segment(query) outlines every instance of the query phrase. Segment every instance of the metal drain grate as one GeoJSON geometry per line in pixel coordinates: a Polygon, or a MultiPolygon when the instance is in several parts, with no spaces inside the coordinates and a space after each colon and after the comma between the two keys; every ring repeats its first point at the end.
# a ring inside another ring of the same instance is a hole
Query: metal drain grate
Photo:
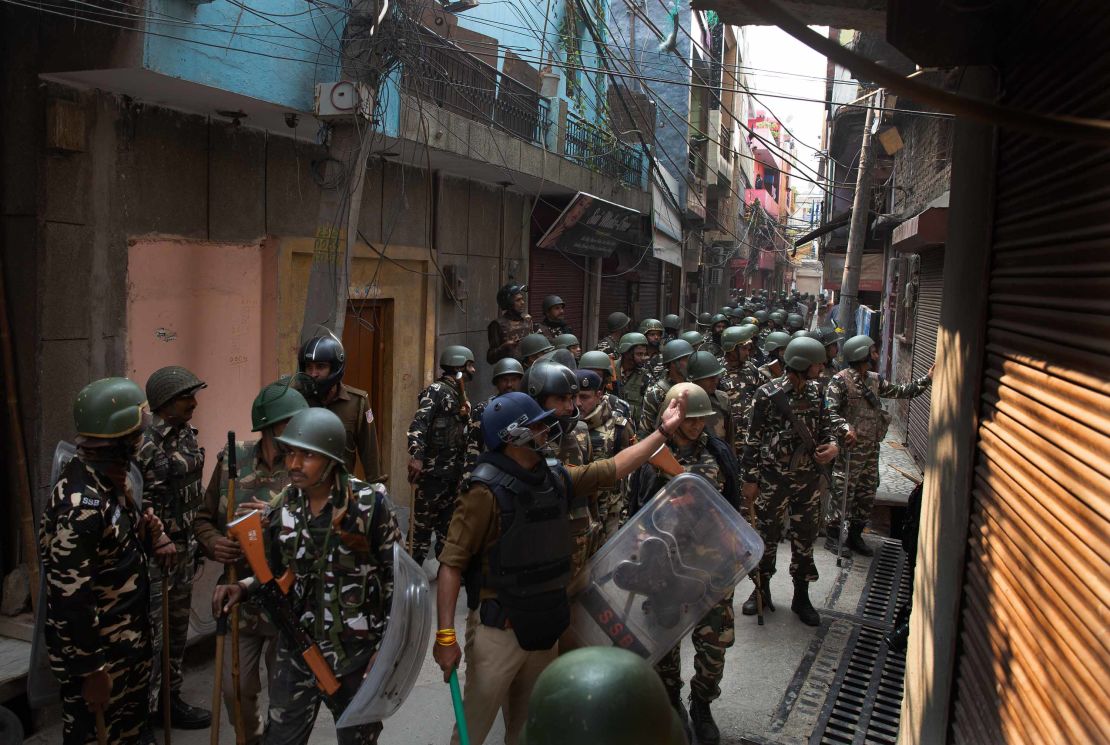
{"type": "Polygon", "coordinates": [[[871,564],[866,593],[860,605],[861,625],[854,629],[817,726],[810,740],[811,745],[892,745],[897,741],[905,666],[905,656],[889,652],[883,638],[890,630],[897,607],[909,599],[911,574],[905,567],[905,557],[899,542],[886,540],[871,564]]]}

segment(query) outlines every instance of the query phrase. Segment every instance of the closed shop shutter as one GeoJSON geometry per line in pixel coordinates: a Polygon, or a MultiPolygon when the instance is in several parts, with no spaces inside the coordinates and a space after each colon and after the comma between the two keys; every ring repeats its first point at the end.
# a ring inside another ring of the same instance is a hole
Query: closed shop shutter
{"type": "Polygon", "coordinates": [[[629,277],[634,275],[622,273],[618,266],[619,262],[614,258],[602,261],[602,272],[599,311],[599,326],[597,338],[600,340],[608,334],[607,323],[608,316],[615,312],[622,312],[630,316],[634,315],[629,300],[629,277]]]}
{"type": "MultiPolygon", "coordinates": [[[[1054,743],[1105,742],[1110,729],[1110,644],[1105,633],[1110,612],[1110,257],[1110,149],[1013,134],[1003,130],[999,142],[986,346],[967,560],[963,591],[958,673],[953,710],[952,740],[957,743],[1050,742],[1054,743]],[[1039,188],[1036,184],[1063,184],[1068,188],[1039,188]]],[[[1036,47],[1060,50],[1050,57],[999,65],[1005,103],[1016,108],[1110,119],[1110,103],[1105,84],[1110,74],[1110,57],[1100,53],[1110,32],[1108,14],[1091,14],[1079,6],[1049,4],[1019,23],[1030,32],[1014,49],[1036,47]]]]}
{"type": "Polygon", "coordinates": [[[639,301],[637,307],[636,321],[638,322],[646,318],[660,318],[659,308],[660,304],[662,278],[661,271],[663,262],[649,257],[644,259],[639,268],[639,301]]]}
{"type": "Polygon", "coordinates": [[[549,295],[557,295],[565,301],[565,319],[576,335],[581,335],[584,313],[586,274],[585,269],[588,259],[580,257],[567,257],[557,251],[533,248],[530,255],[529,278],[529,311],[537,323],[543,318],[542,300],[549,295]]]}
{"type": "MultiPolygon", "coordinates": [[[[942,296],[944,249],[940,247],[925,251],[921,254],[918,275],[918,294],[915,309],[912,373],[915,379],[925,374],[934,362],[942,296]]],[[[907,433],[911,450],[918,463],[924,467],[928,452],[931,395],[930,391],[909,401],[907,433]]]]}

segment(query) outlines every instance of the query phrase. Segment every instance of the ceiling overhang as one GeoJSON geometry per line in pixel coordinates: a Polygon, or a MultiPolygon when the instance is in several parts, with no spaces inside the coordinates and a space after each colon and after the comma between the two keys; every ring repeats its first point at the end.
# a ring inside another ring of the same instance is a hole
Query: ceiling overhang
{"type": "MultiPolygon", "coordinates": [[[[835,28],[885,32],[887,0],[816,0],[805,2],[798,2],[794,0],[780,0],[780,5],[791,14],[808,25],[829,26],[835,28]]],[[[724,23],[738,26],[749,25],[768,25],[766,21],[743,0],[692,0],[692,7],[697,10],[711,10],[716,12],[724,23]]]]}

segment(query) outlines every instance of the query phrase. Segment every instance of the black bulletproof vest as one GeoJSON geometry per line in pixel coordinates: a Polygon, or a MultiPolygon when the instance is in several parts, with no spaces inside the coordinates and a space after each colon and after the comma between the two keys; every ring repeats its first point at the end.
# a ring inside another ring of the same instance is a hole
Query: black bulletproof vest
{"type": "Polygon", "coordinates": [[[568,497],[571,487],[569,476],[561,465],[548,466],[540,473],[526,471],[502,453],[489,451],[481,456],[471,476],[472,481],[485,484],[497,499],[500,515],[500,531],[498,539],[488,550],[488,571],[482,576],[482,584],[494,590],[522,648],[526,650],[550,649],[569,624],[570,610],[566,590],[571,571],[572,540],[568,515],[568,497]]]}

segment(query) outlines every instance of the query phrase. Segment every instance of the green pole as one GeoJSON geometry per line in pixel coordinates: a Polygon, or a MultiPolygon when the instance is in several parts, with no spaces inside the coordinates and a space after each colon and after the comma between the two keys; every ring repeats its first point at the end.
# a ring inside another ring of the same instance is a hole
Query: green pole
{"type": "Polygon", "coordinates": [[[455,717],[459,735],[460,745],[470,745],[470,743],[463,706],[463,701],[458,681],[457,668],[451,671],[451,675],[449,681],[455,717]]]}

